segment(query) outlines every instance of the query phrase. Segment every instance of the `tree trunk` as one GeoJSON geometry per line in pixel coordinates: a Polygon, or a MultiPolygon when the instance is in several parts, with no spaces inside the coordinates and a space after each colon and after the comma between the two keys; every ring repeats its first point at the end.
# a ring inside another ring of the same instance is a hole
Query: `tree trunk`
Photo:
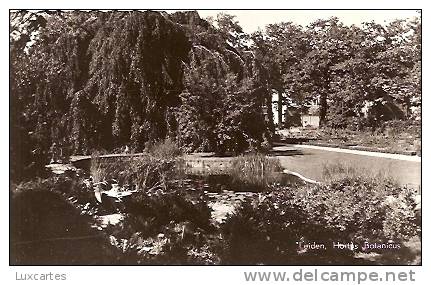
{"type": "Polygon", "coordinates": [[[411,105],[410,102],[410,98],[407,96],[406,95],[404,102],[405,100],[405,119],[409,119],[410,117],[410,109],[411,105]]]}
{"type": "Polygon", "coordinates": [[[267,95],[265,101],[266,107],[267,109],[266,122],[268,125],[268,129],[269,129],[271,133],[273,133],[275,128],[274,121],[273,107],[272,96],[270,92],[267,92],[267,95]]]}
{"type": "Polygon", "coordinates": [[[319,117],[320,123],[319,121],[319,126],[321,126],[325,125],[326,120],[327,108],[327,95],[325,94],[321,94],[320,101],[319,117]]]}
{"type": "Polygon", "coordinates": [[[282,91],[278,91],[278,125],[279,129],[282,129],[283,127],[283,109],[282,111],[283,104],[282,91]]]}

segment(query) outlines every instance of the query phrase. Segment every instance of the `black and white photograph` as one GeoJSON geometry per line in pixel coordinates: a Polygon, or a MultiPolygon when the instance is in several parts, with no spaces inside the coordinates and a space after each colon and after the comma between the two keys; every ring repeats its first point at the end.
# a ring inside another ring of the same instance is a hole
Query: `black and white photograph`
{"type": "Polygon", "coordinates": [[[109,10],[9,9],[9,265],[70,265],[148,266],[155,265],[258,266],[343,266],[422,265],[422,9],[246,10],[109,10]]]}

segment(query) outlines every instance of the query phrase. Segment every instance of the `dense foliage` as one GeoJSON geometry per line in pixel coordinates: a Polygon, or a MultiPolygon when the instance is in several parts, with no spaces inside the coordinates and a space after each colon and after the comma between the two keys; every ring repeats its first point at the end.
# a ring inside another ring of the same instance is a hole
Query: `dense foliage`
{"type": "Polygon", "coordinates": [[[84,11],[62,12],[42,12],[18,11],[11,13],[10,54],[11,66],[11,135],[12,179],[21,180],[38,173],[49,160],[53,143],[65,154],[87,154],[95,150],[111,151],[126,146],[137,151],[143,150],[146,143],[170,138],[185,151],[241,152],[247,149],[262,149],[271,141],[274,129],[272,121],[272,92],[279,93],[278,114],[281,123],[283,105],[305,112],[311,102],[319,101],[319,113],[322,124],[336,128],[353,127],[377,127],[384,121],[395,119],[416,119],[420,116],[421,98],[421,19],[399,20],[383,25],[372,22],[359,26],[346,26],[336,18],[315,21],[305,28],[289,22],[268,25],[265,29],[248,36],[232,15],[220,14],[214,19],[202,20],[196,12],[177,12],[172,14],[150,11],[117,12],[84,11]]]}
{"type": "Polygon", "coordinates": [[[421,96],[421,23],[419,18],[411,20],[396,20],[386,25],[381,25],[374,22],[364,23],[360,26],[346,26],[335,17],[324,20],[318,20],[305,27],[298,26],[290,22],[268,25],[264,31],[255,33],[252,37],[258,58],[262,60],[270,72],[270,87],[279,94],[278,110],[279,123],[283,115],[281,105],[296,108],[308,107],[311,101],[319,100],[319,112],[321,123],[333,127],[345,127],[351,124],[351,119],[362,118],[365,125],[376,127],[383,121],[393,119],[416,118],[420,117],[421,96]]]}
{"type": "MultiPolygon", "coordinates": [[[[421,229],[420,211],[417,207],[416,194],[412,189],[402,188],[390,181],[361,176],[351,176],[344,173],[338,178],[320,185],[299,187],[295,189],[279,189],[266,195],[259,201],[246,201],[238,212],[231,216],[222,227],[224,239],[227,245],[222,260],[228,264],[369,264],[370,260],[358,258],[358,253],[368,254],[372,252],[389,256],[385,264],[409,264],[416,261],[417,245],[410,247],[411,240],[419,240],[421,229]],[[399,245],[398,249],[389,249],[367,248],[366,243],[390,244],[399,245]],[[355,249],[342,249],[334,248],[333,243],[355,244],[359,247],[355,249]],[[325,244],[325,250],[305,249],[304,244],[325,244]]],[[[380,257],[374,261],[381,262],[380,257]]]]}
{"type": "MultiPolygon", "coordinates": [[[[228,151],[242,151],[250,147],[258,149],[264,140],[268,141],[270,122],[263,119],[262,107],[269,102],[267,83],[262,71],[252,54],[247,53],[240,47],[234,47],[225,40],[228,31],[222,32],[199,17],[196,12],[189,12],[169,14],[149,11],[143,12],[71,12],[35,13],[22,11],[13,13],[11,24],[11,96],[12,100],[11,125],[11,155],[14,159],[12,175],[14,179],[25,179],[30,170],[25,168],[32,164],[43,165],[48,162],[50,148],[54,143],[65,153],[85,154],[95,150],[112,150],[126,145],[137,152],[143,150],[147,142],[153,142],[169,137],[177,141],[180,147],[188,151],[209,150],[221,153],[228,151]]],[[[228,27],[229,19],[225,19],[225,26],[228,27]]]]}

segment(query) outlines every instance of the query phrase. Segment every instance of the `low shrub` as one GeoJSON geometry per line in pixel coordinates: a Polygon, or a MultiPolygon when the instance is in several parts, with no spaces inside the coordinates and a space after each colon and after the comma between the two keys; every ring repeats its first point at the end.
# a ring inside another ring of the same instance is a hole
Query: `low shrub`
{"type": "Polygon", "coordinates": [[[381,183],[374,180],[365,180],[358,178],[347,178],[334,181],[325,185],[320,185],[309,188],[298,189],[295,193],[295,200],[308,214],[310,218],[325,226],[333,228],[339,231],[344,240],[357,242],[361,244],[367,241],[387,241],[391,240],[402,241],[408,237],[412,237],[418,234],[419,230],[414,210],[415,206],[412,202],[413,192],[405,188],[401,188],[389,182],[381,183]],[[402,208],[404,217],[401,217],[400,204],[402,208]],[[398,203],[387,203],[395,199],[398,203]],[[396,222],[397,228],[392,224],[396,222]]]}
{"type": "Polygon", "coordinates": [[[171,222],[189,222],[203,229],[210,229],[211,227],[210,221],[211,217],[211,213],[209,208],[204,200],[200,198],[194,203],[189,200],[187,200],[181,195],[177,193],[149,194],[143,193],[138,193],[125,201],[125,212],[129,215],[127,220],[130,224],[134,224],[133,228],[137,231],[141,231],[149,235],[158,233],[160,231],[160,227],[168,224],[171,222]]]}
{"type": "Polygon", "coordinates": [[[409,120],[390,120],[392,121],[387,121],[383,123],[379,129],[376,131],[386,134],[387,136],[396,137],[403,133],[407,133],[415,138],[420,138],[421,136],[421,121],[409,120]]]}
{"type": "MultiPolygon", "coordinates": [[[[331,123],[324,127],[314,132],[314,137],[325,143],[342,146],[351,145],[350,144],[368,147],[376,149],[383,149],[387,151],[397,153],[407,151],[413,151],[420,156],[421,152],[421,121],[409,120],[392,120],[384,122],[373,127],[368,127],[363,122],[364,118],[352,118],[351,122],[341,125],[335,125],[331,123]]],[[[308,135],[303,132],[302,135],[308,135]]]]}
{"type": "Polygon", "coordinates": [[[401,242],[418,235],[420,231],[420,221],[416,209],[417,203],[415,198],[418,194],[417,190],[400,186],[386,173],[381,172],[372,174],[365,169],[360,169],[348,164],[326,164],[323,169],[325,184],[303,187],[295,191],[294,200],[314,219],[330,227],[334,227],[345,235],[345,239],[362,243],[369,240],[386,241],[392,240],[401,242]]]}
{"type": "Polygon", "coordinates": [[[257,203],[246,201],[236,213],[230,216],[222,226],[223,238],[225,246],[221,254],[222,264],[251,265],[256,264],[277,265],[338,264],[353,263],[353,253],[349,251],[336,251],[331,248],[333,241],[340,240],[335,229],[325,227],[325,225],[310,219],[308,213],[295,203],[290,191],[278,191],[267,195],[264,200],[257,203]],[[322,251],[304,251],[300,245],[313,241],[326,244],[328,250],[322,251]]]}
{"type": "Polygon", "coordinates": [[[40,190],[45,190],[57,193],[63,196],[64,200],[65,199],[73,200],[77,205],[85,205],[88,203],[90,207],[97,207],[98,204],[94,194],[94,191],[86,186],[82,177],[73,176],[69,177],[65,175],[60,175],[62,176],[51,177],[47,179],[41,179],[41,178],[20,184],[13,187],[13,191],[15,194],[23,191],[40,190]]]}
{"type": "Polygon", "coordinates": [[[285,263],[287,259],[296,257],[295,243],[298,239],[296,233],[289,233],[286,227],[290,217],[282,215],[274,206],[269,203],[254,204],[249,201],[243,203],[240,209],[234,214],[230,216],[222,226],[223,239],[225,247],[222,253],[222,263],[225,264],[274,264],[285,263]]]}
{"type": "Polygon", "coordinates": [[[132,263],[147,264],[201,264],[205,258],[210,258],[211,262],[207,260],[211,264],[216,257],[209,246],[208,237],[214,235],[216,229],[211,223],[211,212],[205,201],[201,198],[194,202],[188,200],[176,193],[153,195],[140,193],[126,201],[126,216],[122,223],[109,229],[114,244],[125,252],[122,262],[128,264],[132,263]]]}
{"type": "Polygon", "coordinates": [[[355,131],[362,131],[366,129],[371,125],[369,120],[365,118],[361,117],[350,116],[332,115],[330,113],[327,124],[326,126],[333,129],[345,129],[355,131]]]}
{"type": "MultiPolygon", "coordinates": [[[[410,252],[404,246],[421,235],[421,221],[420,212],[417,208],[416,190],[400,186],[386,177],[373,176],[358,170],[340,165],[327,165],[328,180],[321,184],[307,185],[293,189],[282,187],[275,191],[264,194],[258,202],[246,201],[236,213],[230,216],[222,227],[225,249],[222,255],[222,263],[233,264],[356,264],[372,262],[365,259],[359,259],[355,254],[359,252],[370,252],[361,247],[366,243],[389,243],[398,244],[403,248],[391,255],[380,249],[370,250],[376,253],[385,254],[385,264],[398,264],[401,252],[410,252]],[[300,250],[297,243],[314,242],[326,244],[326,251],[300,250]],[[333,249],[333,242],[358,244],[359,248],[355,251],[333,249]]],[[[410,263],[417,255],[408,253],[402,260],[410,263]]]]}

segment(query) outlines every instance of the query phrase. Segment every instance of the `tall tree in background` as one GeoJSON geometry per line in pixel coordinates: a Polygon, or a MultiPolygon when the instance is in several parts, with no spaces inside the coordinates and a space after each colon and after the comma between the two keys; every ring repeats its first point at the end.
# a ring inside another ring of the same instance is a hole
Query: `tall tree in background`
{"type": "Polygon", "coordinates": [[[278,116],[279,128],[283,128],[283,106],[289,102],[282,94],[287,94],[290,99],[296,99],[297,102],[303,102],[300,98],[303,94],[300,87],[300,83],[301,69],[300,65],[308,50],[306,38],[301,26],[297,26],[290,22],[285,22],[277,24],[271,24],[267,26],[264,32],[258,31],[252,35],[255,52],[262,63],[268,70],[270,88],[276,91],[278,95],[278,116]]]}
{"type": "Polygon", "coordinates": [[[388,78],[387,91],[394,100],[403,106],[405,115],[408,119],[411,115],[410,111],[412,104],[417,106],[420,101],[421,96],[417,95],[421,93],[421,85],[420,81],[421,75],[420,69],[421,61],[421,45],[420,24],[417,19],[409,22],[405,20],[397,20],[390,23],[386,28],[386,35],[388,47],[382,55],[382,57],[387,63],[385,70],[388,78]]]}
{"type": "Polygon", "coordinates": [[[416,18],[411,21],[408,24],[409,27],[413,32],[409,38],[409,46],[413,54],[413,59],[414,63],[413,67],[406,80],[407,82],[407,91],[411,94],[411,98],[410,102],[415,108],[419,110],[414,116],[416,119],[421,117],[422,92],[422,68],[422,33],[421,35],[422,29],[421,21],[417,18],[416,18]]]}
{"type": "Polygon", "coordinates": [[[226,40],[228,44],[237,50],[243,50],[247,48],[247,44],[250,36],[244,32],[238,21],[236,20],[235,16],[224,13],[219,13],[214,21],[217,27],[217,30],[221,37],[226,40]]]}
{"type": "Polygon", "coordinates": [[[333,99],[330,110],[331,114],[331,126],[343,127],[346,123],[345,118],[361,117],[363,107],[369,106],[371,116],[366,124],[375,126],[381,121],[402,116],[396,109],[394,102],[404,106],[404,116],[409,117],[411,97],[420,96],[420,90],[409,90],[408,86],[413,86],[411,78],[417,61],[413,56],[414,52],[411,46],[411,31],[403,21],[395,21],[385,26],[374,23],[364,23],[362,28],[354,26],[350,27],[343,42],[347,43],[342,50],[347,57],[333,67],[332,95],[333,99]],[[384,111],[394,114],[388,116],[384,111]]]}
{"type": "Polygon", "coordinates": [[[327,20],[318,20],[310,24],[307,29],[307,34],[310,50],[302,62],[304,75],[302,83],[305,89],[311,94],[319,98],[320,106],[319,116],[321,124],[325,124],[327,118],[328,106],[328,100],[331,94],[331,84],[333,77],[333,67],[346,59],[345,49],[344,47],[345,43],[344,39],[348,30],[335,16],[327,20]]]}

